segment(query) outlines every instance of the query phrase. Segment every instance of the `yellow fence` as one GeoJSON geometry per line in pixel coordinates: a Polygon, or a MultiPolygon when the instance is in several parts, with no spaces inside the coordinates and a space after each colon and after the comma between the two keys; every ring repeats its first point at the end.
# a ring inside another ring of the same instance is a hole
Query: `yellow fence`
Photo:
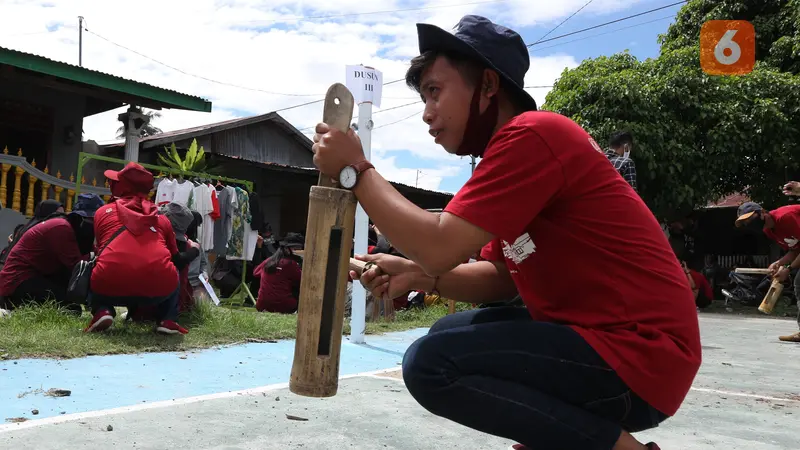
{"type": "MultiPolygon", "coordinates": [[[[7,146],[0,155],[0,202],[5,208],[9,208],[27,216],[33,216],[35,206],[41,201],[52,199],[57,200],[64,204],[65,211],[71,211],[75,200],[75,189],[76,185],[74,175],[70,174],[69,179],[64,179],[61,172],[57,171],[55,175],[51,175],[48,166],[42,170],[38,169],[35,160],[28,162],[24,156],[22,149],[18,149],[16,155],[10,154],[7,146]]],[[[110,195],[108,179],[101,188],[97,186],[97,180],[93,179],[91,185],[86,185],[86,179],[81,179],[81,192],[95,193],[108,202],[110,195]]]]}

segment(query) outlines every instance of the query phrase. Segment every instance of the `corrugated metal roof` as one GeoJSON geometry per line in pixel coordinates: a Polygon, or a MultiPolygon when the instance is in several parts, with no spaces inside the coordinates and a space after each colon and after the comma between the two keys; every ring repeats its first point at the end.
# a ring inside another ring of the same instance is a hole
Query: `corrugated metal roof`
{"type": "Polygon", "coordinates": [[[743,203],[750,201],[750,198],[744,194],[740,193],[734,193],[723,197],[715,202],[710,202],[705,208],[716,208],[737,207],[743,203]]]}
{"type": "Polygon", "coordinates": [[[94,70],[50,59],[42,56],[11,49],[0,47],[0,65],[8,65],[70,81],[107,89],[150,100],[159,103],[168,108],[207,112],[211,112],[212,106],[211,102],[200,97],[181,93],[176,91],[159,87],[94,70]]]}

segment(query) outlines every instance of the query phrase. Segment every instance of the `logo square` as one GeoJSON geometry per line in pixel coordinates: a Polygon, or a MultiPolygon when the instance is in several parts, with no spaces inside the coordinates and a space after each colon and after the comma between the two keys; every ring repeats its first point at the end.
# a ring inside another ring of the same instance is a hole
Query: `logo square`
{"type": "Polygon", "coordinates": [[[755,64],[755,42],[756,34],[753,26],[749,21],[735,20],[712,20],[704,23],[700,33],[700,61],[702,70],[708,75],[744,75],[753,71],[755,64]]]}

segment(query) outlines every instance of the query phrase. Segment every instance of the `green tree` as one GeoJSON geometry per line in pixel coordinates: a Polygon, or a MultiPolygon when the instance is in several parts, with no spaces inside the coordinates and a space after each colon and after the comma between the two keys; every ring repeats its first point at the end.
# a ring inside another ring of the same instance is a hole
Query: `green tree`
{"type": "Polygon", "coordinates": [[[800,76],[780,70],[781,64],[760,60],[752,73],[745,76],[720,77],[704,75],[699,64],[699,28],[708,12],[702,8],[711,3],[729,4],[735,2],[695,0],[683,8],[676,23],[662,39],[662,51],[658,58],[639,61],[627,52],[583,61],[577,68],[565,71],[547,96],[544,108],[570,117],[581,125],[600,143],[605,143],[612,132],[622,129],[630,130],[635,140],[634,158],[639,172],[640,195],[659,218],[680,217],[692,209],[726,194],[741,191],[769,205],[782,201],[778,187],[784,182],[785,167],[796,170],[800,165],[798,147],[800,140],[800,76]]]}

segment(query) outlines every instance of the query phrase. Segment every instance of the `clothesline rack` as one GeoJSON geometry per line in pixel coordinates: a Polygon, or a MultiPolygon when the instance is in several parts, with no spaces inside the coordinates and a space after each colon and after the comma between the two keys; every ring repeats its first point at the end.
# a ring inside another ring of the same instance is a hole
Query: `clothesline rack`
{"type": "MultiPolygon", "coordinates": [[[[237,184],[246,188],[249,193],[253,193],[253,183],[250,181],[198,172],[186,171],[169,167],[137,162],[140,165],[152,171],[158,171],[162,174],[170,174],[174,176],[180,176],[184,178],[190,177],[203,178],[224,182],[230,184],[237,184]]],[[[96,160],[111,163],[118,164],[124,167],[129,161],[127,160],[82,152],[79,152],[78,161],[75,194],[76,198],[80,193],[83,176],[83,169],[86,164],[92,160],[96,160]]],[[[242,279],[240,284],[230,297],[234,298],[239,294],[244,293],[255,305],[256,301],[246,283],[246,269],[247,261],[242,259],[242,279]]]]}

